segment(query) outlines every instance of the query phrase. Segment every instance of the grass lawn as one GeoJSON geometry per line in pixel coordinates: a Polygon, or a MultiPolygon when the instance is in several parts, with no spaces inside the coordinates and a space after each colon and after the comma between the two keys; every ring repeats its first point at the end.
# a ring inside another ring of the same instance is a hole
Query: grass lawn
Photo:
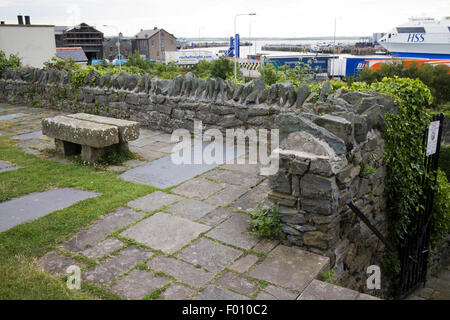
{"type": "Polygon", "coordinates": [[[66,187],[98,192],[100,196],[79,202],[69,207],[17,226],[0,233],[0,299],[99,299],[116,297],[102,288],[83,283],[81,291],[67,289],[63,277],[53,277],[39,270],[36,263],[37,259],[63,242],[69,239],[81,229],[94,221],[99,217],[134,199],[154,191],[154,187],[137,184],[120,179],[117,172],[100,171],[90,166],[82,166],[74,164],[64,164],[39,158],[33,155],[26,154],[12,144],[11,138],[4,136],[0,136],[0,160],[5,160],[24,167],[18,170],[0,173],[0,202],[5,201],[34,192],[44,191],[49,189],[66,187]]]}

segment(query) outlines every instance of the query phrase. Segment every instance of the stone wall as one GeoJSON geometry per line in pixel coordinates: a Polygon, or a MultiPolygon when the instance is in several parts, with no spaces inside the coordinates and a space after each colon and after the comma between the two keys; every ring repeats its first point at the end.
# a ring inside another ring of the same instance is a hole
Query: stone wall
{"type": "MultiPolygon", "coordinates": [[[[387,235],[386,200],[383,194],[386,171],[382,163],[384,148],[384,140],[380,137],[386,126],[383,116],[385,112],[396,112],[396,108],[391,98],[381,95],[362,93],[353,93],[339,90],[334,94],[330,95],[326,101],[302,106],[303,112],[279,114],[275,120],[275,127],[280,130],[280,168],[277,174],[269,178],[272,190],[268,197],[279,206],[283,224],[282,229],[285,234],[285,242],[305,248],[310,251],[329,256],[334,269],[333,280],[353,289],[366,292],[367,267],[371,265],[381,265],[384,249],[384,245],[370,230],[346,205],[346,199],[352,199],[370,221],[382,234],[387,235]]],[[[387,282],[382,287],[387,288],[387,282]]]]}
{"type": "Polygon", "coordinates": [[[148,74],[144,76],[124,74],[105,74],[102,78],[92,69],[87,77],[87,84],[76,89],[71,89],[71,75],[65,71],[33,69],[26,68],[18,70],[5,70],[0,80],[0,101],[54,108],[70,112],[84,112],[139,121],[142,126],[169,132],[179,128],[193,129],[194,120],[202,120],[205,129],[217,128],[223,131],[228,128],[272,128],[275,115],[295,108],[304,102],[310,92],[304,87],[298,90],[290,83],[274,85],[267,89],[263,80],[253,81],[244,85],[213,78],[206,81],[195,77],[192,73],[176,77],[173,81],[167,80],[151,79],[148,74]]]}

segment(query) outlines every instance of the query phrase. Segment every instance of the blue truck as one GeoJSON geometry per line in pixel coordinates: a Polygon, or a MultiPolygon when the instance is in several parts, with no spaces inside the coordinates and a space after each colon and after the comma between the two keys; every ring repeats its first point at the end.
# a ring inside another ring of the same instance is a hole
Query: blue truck
{"type": "Polygon", "coordinates": [[[282,66],[286,65],[292,68],[295,68],[296,63],[301,62],[310,65],[312,69],[315,73],[327,73],[330,59],[339,57],[335,55],[290,55],[288,56],[269,56],[265,58],[265,63],[271,63],[277,69],[282,66]]]}
{"type": "Polygon", "coordinates": [[[264,59],[265,63],[271,63],[277,69],[282,66],[286,65],[292,68],[295,67],[296,63],[301,62],[310,65],[313,71],[318,74],[322,74],[327,73],[330,78],[337,78],[344,79],[348,77],[355,77],[364,67],[367,60],[375,59],[378,60],[389,60],[393,58],[384,56],[352,56],[344,57],[336,55],[290,55],[288,56],[269,56],[264,59]]]}

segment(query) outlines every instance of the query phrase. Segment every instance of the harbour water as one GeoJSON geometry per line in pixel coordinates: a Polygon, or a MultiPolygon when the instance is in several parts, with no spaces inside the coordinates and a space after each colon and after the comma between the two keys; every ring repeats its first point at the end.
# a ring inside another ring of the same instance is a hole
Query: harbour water
{"type": "MultiPolygon", "coordinates": [[[[284,40],[280,39],[276,40],[249,40],[248,37],[240,40],[252,43],[252,46],[240,46],[240,53],[241,58],[245,58],[249,55],[262,54],[269,56],[276,56],[281,55],[285,56],[292,55],[298,55],[300,52],[278,51],[263,51],[261,47],[268,45],[309,45],[313,46],[320,45],[334,45],[332,44],[341,45],[353,45],[360,40],[338,40],[334,41],[333,39],[303,40],[284,40]]],[[[200,50],[209,51],[220,55],[220,53],[228,49],[230,47],[212,47],[208,48],[200,48],[200,50]]],[[[197,43],[199,41],[192,41],[193,43],[197,43]]],[[[190,50],[197,50],[195,49],[187,49],[190,50]]],[[[210,42],[215,42],[213,41],[207,41],[210,42]]],[[[222,41],[216,41],[219,42],[224,42],[222,41]]],[[[202,40],[201,42],[206,42],[202,40]]]]}

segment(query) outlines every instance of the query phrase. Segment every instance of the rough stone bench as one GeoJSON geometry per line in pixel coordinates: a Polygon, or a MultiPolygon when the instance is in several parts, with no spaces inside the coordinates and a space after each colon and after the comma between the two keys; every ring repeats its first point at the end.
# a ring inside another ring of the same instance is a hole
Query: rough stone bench
{"type": "Polygon", "coordinates": [[[128,142],[139,138],[139,123],[137,122],[105,117],[82,113],[78,113],[71,115],[42,119],[42,130],[43,134],[55,139],[56,152],[65,155],[72,155],[81,154],[82,159],[89,162],[97,162],[105,153],[117,151],[128,151],[128,142]]]}

